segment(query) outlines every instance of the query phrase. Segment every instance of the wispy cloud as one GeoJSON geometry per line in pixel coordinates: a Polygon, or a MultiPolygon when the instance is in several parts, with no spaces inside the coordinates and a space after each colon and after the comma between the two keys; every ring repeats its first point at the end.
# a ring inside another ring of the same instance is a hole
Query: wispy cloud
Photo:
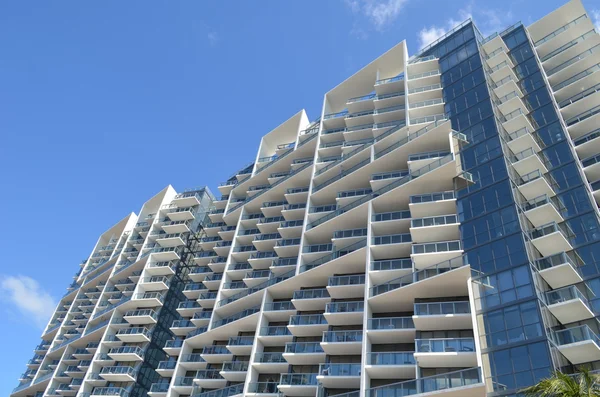
{"type": "Polygon", "coordinates": [[[7,308],[16,308],[26,320],[32,321],[39,327],[43,328],[47,322],[56,305],[56,303],[50,294],[42,288],[36,280],[30,277],[21,275],[15,276],[6,276],[0,277],[0,296],[3,302],[8,305],[7,308]]]}
{"type": "Polygon", "coordinates": [[[485,37],[492,33],[501,30],[510,25],[513,19],[513,14],[510,8],[504,9],[481,8],[477,6],[475,2],[471,1],[457,11],[456,15],[449,18],[440,24],[423,27],[418,34],[419,47],[422,48],[429,44],[433,41],[464,21],[470,18],[474,20],[476,25],[485,37]]]}
{"type": "Polygon", "coordinates": [[[376,30],[381,31],[383,30],[398,17],[404,6],[408,0],[345,0],[345,3],[353,13],[362,15],[367,18],[376,30]]]}
{"type": "Polygon", "coordinates": [[[218,42],[219,38],[216,32],[212,31],[210,31],[207,35],[208,40],[210,45],[213,46],[215,46],[218,42]]]}
{"type": "Polygon", "coordinates": [[[591,12],[592,19],[594,24],[594,26],[597,32],[600,32],[600,10],[596,9],[593,9],[591,12]]]}

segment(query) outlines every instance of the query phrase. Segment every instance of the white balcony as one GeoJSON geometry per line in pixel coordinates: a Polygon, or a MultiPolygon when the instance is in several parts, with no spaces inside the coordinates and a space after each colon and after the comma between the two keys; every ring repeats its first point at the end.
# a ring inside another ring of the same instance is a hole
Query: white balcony
{"type": "Polygon", "coordinates": [[[143,360],[144,353],[143,349],[137,346],[123,346],[116,348],[111,348],[108,352],[108,356],[115,360],[124,362],[141,361],[143,360]]]}
{"type": "Polygon", "coordinates": [[[104,367],[100,372],[100,376],[104,379],[110,382],[132,382],[136,380],[137,371],[133,367],[125,366],[115,366],[113,367],[104,367]]]}
{"type": "Polygon", "coordinates": [[[573,364],[579,364],[597,361],[600,359],[600,339],[587,325],[583,325],[555,331],[553,336],[560,352],[573,364]]]}
{"type": "Polygon", "coordinates": [[[547,292],[546,293],[546,299],[550,312],[563,324],[567,324],[578,321],[582,321],[594,317],[594,314],[587,299],[581,291],[575,286],[570,286],[547,292]]]}
{"type": "Polygon", "coordinates": [[[228,381],[233,382],[243,382],[246,378],[247,373],[249,368],[249,363],[241,361],[230,361],[222,363],[224,364],[220,372],[221,376],[228,381]]]}
{"type": "Polygon", "coordinates": [[[559,226],[555,221],[541,226],[531,231],[530,232],[531,242],[543,256],[551,256],[558,253],[569,251],[573,249],[567,237],[572,237],[573,233],[568,231],[568,226],[559,226]]]}
{"type": "Polygon", "coordinates": [[[414,356],[414,352],[372,352],[368,354],[367,362],[365,366],[365,370],[371,379],[411,379],[416,377],[416,362],[414,356]]]}
{"type": "Polygon", "coordinates": [[[329,355],[361,355],[363,336],[362,330],[356,330],[354,331],[329,331],[323,332],[323,335],[321,343],[321,347],[324,352],[329,355]]]}
{"type": "Polygon", "coordinates": [[[385,343],[408,343],[414,341],[416,333],[416,329],[412,317],[380,317],[376,318],[372,318],[368,320],[366,335],[372,343],[380,344],[385,343]]]}
{"type": "Polygon", "coordinates": [[[127,312],[123,315],[123,319],[124,319],[130,324],[156,324],[158,318],[157,314],[154,310],[150,309],[144,309],[140,310],[132,310],[127,312]]]}
{"type": "Polygon", "coordinates": [[[171,234],[159,235],[160,237],[156,239],[156,243],[157,243],[162,247],[175,247],[184,245],[185,243],[181,234],[179,233],[175,233],[177,234],[171,234]]]}
{"type": "Polygon", "coordinates": [[[289,363],[283,357],[282,353],[276,352],[257,352],[254,359],[253,367],[259,374],[266,373],[285,373],[289,367],[289,363]]]}
{"type": "Polygon", "coordinates": [[[326,356],[319,343],[320,342],[292,342],[286,344],[284,353],[282,355],[290,365],[315,365],[324,362],[326,356]]]}
{"type": "Polygon", "coordinates": [[[330,325],[347,325],[362,324],[364,313],[364,303],[361,299],[360,301],[349,301],[345,302],[343,301],[333,302],[326,305],[324,315],[325,318],[330,325]]]}
{"type": "Polygon", "coordinates": [[[534,198],[523,204],[523,210],[528,219],[536,228],[552,222],[560,223],[564,220],[558,209],[557,205],[560,205],[560,201],[555,201],[550,197],[545,195],[534,198]]]}
{"type": "Polygon", "coordinates": [[[290,318],[290,322],[288,326],[287,326],[292,335],[297,336],[317,336],[322,334],[322,332],[328,330],[328,324],[323,315],[297,315],[290,318]]]}
{"type": "Polygon", "coordinates": [[[571,258],[565,253],[560,253],[552,256],[539,259],[534,262],[535,265],[539,271],[539,273],[550,286],[554,289],[562,288],[568,285],[572,285],[583,281],[577,266],[571,258]]]}
{"type": "Polygon", "coordinates": [[[223,378],[218,369],[208,369],[199,371],[194,378],[194,384],[195,384],[203,388],[218,389],[225,387],[227,383],[227,379],[223,378]]]}
{"type": "Polygon", "coordinates": [[[312,373],[286,373],[281,375],[280,381],[277,386],[278,390],[286,396],[301,397],[315,397],[318,388],[317,385],[316,374],[312,373]]]}
{"type": "Polygon", "coordinates": [[[364,296],[365,286],[365,275],[343,275],[341,276],[334,276],[330,277],[326,288],[329,294],[329,296],[335,299],[342,299],[359,298],[364,296]]]}
{"type": "Polygon", "coordinates": [[[414,315],[412,316],[415,327],[419,330],[458,330],[471,329],[473,320],[470,309],[469,301],[461,301],[457,302],[453,302],[415,303],[414,315]]]}
{"type": "Polygon", "coordinates": [[[457,215],[444,215],[413,219],[411,222],[410,233],[413,243],[424,243],[440,241],[448,241],[460,239],[459,224],[460,226],[457,215]]]}
{"type": "Polygon", "coordinates": [[[327,363],[329,364],[320,364],[317,379],[322,386],[329,388],[358,388],[360,385],[360,370],[361,364],[327,363]]]}
{"type": "Polygon", "coordinates": [[[477,361],[475,349],[475,344],[473,338],[438,338],[434,339],[415,339],[416,350],[413,356],[420,367],[431,368],[437,368],[444,367],[451,368],[462,367],[469,368],[477,365],[477,361]]]}
{"type": "Polygon", "coordinates": [[[258,337],[257,337],[264,346],[280,346],[292,341],[294,336],[289,332],[288,326],[266,326],[261,328],[258,337]]]}
{"type": "Polygon", "coordinates": [[[429,243],[417,244],[412,244],[412,252],[410,256],[416,269],[423,269],[452,259],[461,256],[463,252],[460,240],[455,240],[453,241],[449,241],[429,243]]]}
{"type": "Polygon", "coordinates": [[[458,258],[408,275],[384,284],[376,285],[370,289],[369,305],[376,312],[385,312],[391,305],[399,311],[413,311],[415,299],[420,298],[451,297],[468,295],[467,281],[471,276],[471,270],[469,266],[462,265],[462,258],[458,258]]]}
{"type": "Polygon", "coordinates": [[[293,297],[291,301],[294,306],[297,310],[302,311],[323,310],[326,304],[330,302],[331,298],[328,293],[327,289],[322,288],[320,289],[310,289],[295,291],[293,297]]]}

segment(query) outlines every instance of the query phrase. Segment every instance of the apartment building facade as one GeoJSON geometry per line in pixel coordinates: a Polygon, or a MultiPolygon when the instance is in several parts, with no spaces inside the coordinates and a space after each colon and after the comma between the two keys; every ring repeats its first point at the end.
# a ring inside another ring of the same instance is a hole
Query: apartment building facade
{"type": "Polygon", "coordinates": [[[403,41],[325,94],[321,115],[312,123],[302,110],[262,138],[255,159],[220,185],[218,199],[205,187],[177,193],[170,185],[102,235],[60,302],[12,396],[228,397],[233,396],[266,397],[376,397],[441,394],[451,397],[512,396],[558,369],[573,374],[583,365],[600,370],[600,306],[599,231],[600,169],[600,72],[600,38],[580,1],[574,0],[527,27],[519,23],[485,38],[469,19],[410,58],[403,41]]]}

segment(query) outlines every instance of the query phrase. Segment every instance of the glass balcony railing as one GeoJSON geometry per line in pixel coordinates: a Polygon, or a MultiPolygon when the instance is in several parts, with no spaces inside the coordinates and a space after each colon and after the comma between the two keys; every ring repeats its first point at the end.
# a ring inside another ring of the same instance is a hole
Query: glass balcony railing
{"type": "Polygon", "coordinates": [[[200,353],[191,353],[189,354],[185,354],[181,356],[180,361],[183,362],[204,362],[206,361],[202,358],[200,353]]]}
{"type": "Polygon", "coordinates": [[[417,282],[439,275],[466,265],[462,256],[461,256],[434,265],[401,277],[394,279],[382,284],[376,285],[370,288],[370,292],[371,296],[376,296],[411,284],[417,282]]]}
{"type": "MultiPolygon", "coordinates": [[[[559,83],[554,85],[551,87],[554,92],[558,91],[593,73],[600,70],[600,63],[599,63],[592,66],[581,72],[576,74],[569,78],[559,83]]],[[[568,122],[564,122],[569,126],[570,125],[568,122]]]]}
{"type": "Polygon", "coordinates": [[[410,196],[410,204],[417,204],[431,202],[446,200],[451,200],[456,198],[454,191],[448,191],[444,192],[435,193],[416,195],[410,196]]]}
{"type": "Polygon", "coordinates": [[[315,299],[328,298],[330,297],[329,293],[325,287],[320,289],[312,289],[298,290],[294,291],[292,299],[298,300],[303,299],[315,299]]]}
{"type": "Polygon", "coordinates": [[[233,396],[238,394],[242,394],[244,387],[244,382],[231,386],[221,389],[207,391],[198,393],[194,392],[192,393],[191,397],[226,397],[233,396]]]}
{"type": "Polygon", "coordinates": [[[291,334],[287,326],[268,326],[266,327],[262,327],[260,330],[260,335],[263,336],[286,336],[291,335],[291,334]]]}
{"type": "Polygon", "coordinates": [[[228,343],[228,345],[239,346],[252,346],[254,342],[254,336],[239,336],[235,337],[230,337],[228,343]]]}
{"type": "Polygon", "coordinates": [[[585,296],[576,286],[573,285],[546,292],[545,294],[546,298],[546,301],[548,305],[565,302],[578,299],[582,300],[586,304],[588,304],[588,300],[585,296]]]}
{"type": "Polygon", "coordinates": [[[260,353],[256,353],[255,358],[255,362],[264,363],[285,363],[287,362],[283,356],[281,352],[262,352],[260,353]]]}
{"type": "Polygon", "coordinates": [[[438,242],[434,243],[416,244],[412,245],[412,253],[415,254],[438,253],[442,252],[461,251],[461,243],[458,239],[457,241],[438,242]]]}
{"type": "Polygon", "coordinates": [[[278,242],[274,245],[277,247],[294,246],[296,246],[300,245],[301,239],[302,238],[292,238],[290,239],[284,239],[277,241],[278,242]]]}
{"type": "Polygon", "coordinates": [[[360,376],[361,367],[360,363],[328,363],[324,364],[319,364],[319,375],[323,376],[327,376],[356,377],[360,376]]]}
{"type": "Polygon", "coordinates": [[[387,84],[388,83],[400,81],[404,80],[404,73],[402,73],[398,75],[393,77],[382,79],[376,80],[375,85],[387,84]]]}
{"type": "Polygon", "coordinates": [[[482,383],[481,372],[479,367],[474,368],[465,369],[418,379],[405,381],[372,388],[366,390],[366,397],[402,397],[415,394],[430,393],[482,383]]]}
{"type": "Polygon", "coordinates": [[[412,243],[412,238],[410,233],[403,233],[401,234],[390,235],[384,236],[378,236],[372,237],[372,245],[382,245],[412,243]]]}
{"type": "Polygon", "coordinates": [[[410,219],[411,215],[409,210],[405,210],[403,211],[398,211],[382,213],[377,213],[372,215],[372,222],[380,222],[405,219],[410,219]]]}
{"type": "MultiPolygon", "coordinates": [[[[372,174],[371,179],[372,181],[399,178],[407,176],[410,172],[407,170],[396,170],[394,171],[390,171],[372,174]]],[[[368,192],[371,193],[372,191],[368,192]]]]}
{"type": "Polygon", "coordinates": [[[184,340],[182,339],[174,339],[170,340],[167,340],[164,347],[167,348],[181,348],[183,345],[184,340]]]}
{"type": "Polygon", "coordinates": [[[171,370],[175,369],[177,365],[177,361],[173,361],[163,361],[159,362],[158,369],[161,370],[171,370]]]}
{"type": "MultiPolygon", "coordinates": [[[[453,154],[436,160],[425,166],[402,178],[398,179],[366,196],[364,196],[312,222],[306,227],[313,228],[331,219],[360,205],[369,201],[375,197],[379,196],[398,187],[447,163],[454,159],[453,154]]],[[[412,136],[419,134],[419,131],[413,135],[412,136]]]]}
{"type": "Polygon", "coordinates": [[[170,385],[170,384],[166,382],[161,382],[163,383],[153,383],[150,388],[150,392],[153,393],[167,393],[169,389],[170,385]]]}
{"type": "Polygon", "coordinates": [[[434,338],[432,339],[415,339],[415,349],[416,353],[434,353],[457,352],[475,352],[475,344],[473,338],[434,338]]]}
{"type": "Polygon", "coordinates": [[[220,374],[221,369],[207,369],[203,370],[198,370],[195,376],[198,379],[207,379],[217,380],[221,380],[225,379],[220,374]]]}
{"type": "Polygon", "coordinates": [[[468,301],[460,301],[456,302],[444,302],[422,303],[414,303],[414,314],[423,316],[424,315],[437,315],[460,314],[471,314],[470,306],[468,301]]]}
{"type": "Polygon", "coordinates": [[[279,302],[271,302],[265,303],[263,311],[281,311],[296,310],[294,306],[291,301],[281,301],[279,302]]]}
{"type": "Polygon", "coordinates": [[[336,196],[338,198],[347,198],[361,196],[372,193],[372,189],[368,188],[359,188],[361,189],[356,189],[338,192],[336,196]]]}
{"type": "Polygon", "coordinates": [[[584,14],[579,17],[568,23],[558,28],[549,34],[534,43],[534,46],[539,46],[545,43],[558,35],[563,32],[574,26],[583,22],[588,19],[587,14],[584,14]]]}
{"type": "Polygon", "coordinates": [[[568,328],[563,330],[559,330],[552,332],[552,339],[559,345],[564,345],[581,342],[587,341],[591,341],[600,347],[600,339],[595,332],[594,333],[588,325],[575,326],[577,327],[568,328]]]}
{"type": "Polygon", "coordinates": [[[324,331],[323,333],[322,342],[333,343],[347,343],[362,342],[363,338],[363,334],[362,330],[358,330],[354,331],[324,331]]]}
{"type": "Polygon", "coordinates": [[[357,228],[359,229],[341,230],[335,231],[333,234],[333,238],[336,239],[348,238],[359,237],[366,237],[367,235],[367,228],[357,228]]]}
{"type": "Polygon", "coordinates": [[[319,258],[311,262],[305,264],[300,267],[300,273],[304,272],[319,266],[330,261],[351,253],[364,247],[367,245],[367,241],[368,240],[364,239],[343,248],[336,250],[335,246],[333,247],[334,251],[319,258]]]}
{"type": "Polygon", "coordinates": [[[539,271],[543,270],[568,263],[576,270],[579,268],[566,252],[562,252],[557,254],[539,259],[535,261],[534,260],[534,264],[539,271]]]}
{"type": "Polygon", "coordinates": [[[192,377],[187,377],[181,376],[175,378],[174,383],[175,386],[193,386],[193,382],[194,378],[192,377]]]}
{"type": "Polygon", "coordinates": [[[127,397],[129,396],[129,392],[124,388],[120,387],[95,387],[90,394],[92,396],[112,396],[127,397]]]}
{"type": "Polygon", "coordinates": [[[317,244],[313,245],[303,246],[302,251],[304,253],[315,253],[332,251],[333,249],[333,244],[329,243],[327,244],[317,244]]]}
{"type": "Polygon", "coordinates": [[[377,260],[371,262],[371,270],[374,271],[400,270],[405,270],[409,269],[412,270],[413,266],[411,258],[398,258],[396,259],[377,260]]]}
{"type": "Polygon", "coordinates": [[[128,375],[134,377],[137,372],[138,371],[134,368],[129,366],[111,366],[107,367],[103,367],[100,372],[100,374],[111,375],[128,375]]]}
{"type": "Polygon", "coordinates": [[[415,219],[411,220],[411,228],[425,227],[447,225],[454,224],[458,224],[457,215],[445,215],[443,216],[438,216],[422,218],[415,219]]]}
{"type": "Polygon", "coordinates": [[[373,352],[368,354],[368,359],[367,361],[368,365],[379,365],[383,366],[390,365],[416,365],[416,361],[414,357],[414,352],[373,352]]]}
{"type": "Polygon", "coordinates": [[[296,386],[317,386],[317,380],[316,378],[317,374],[313,373],[287,373],[285,374],[281,374],[279,385],[296,386]]]}
{"type": "Polygon", "coordinates": [[[150,335],[150,331],[147,328],[143,327],[134,327],[130,328],[127,328],[118,330],[116,334],[119,335],[143,335],[147,337],[151,336],[150,335]]]}
{"type": "Polygon", "coordinates": [[[141,357],[143,357],[144,351],[141,347],[137,346],[123,346],[121,347],[115,348],[111,348],[108,353],[109,354],[135,354],[141,357]]]}
{"type": "Polygon", "coordinates": [[[310,315],[297,315],[290,317],[289,324],[298,326],[311,325],[326,325],[327,323],[325,318],[322,314],[314,314],[310,315]]]}
{"type": "Polygon", "coordinates": [[[293,266],[297,265],[297,257],[288,257],[286,258],[279,258],[273,261],[271,266],[276,267],[289,266],[293,266]]]}
{"type": "Polygon", "coordinates": [[[328,286],[332,287],[337,286],[363,285],[365,284],[365,274],[358,274],[360,275],[355,275],[333,276],[329,277],[328,282],[328,286]]]}
{"type": "Polygon", "coordinates": [[[279,394],[277,387],[277,382],[273,381],[261,382],[250,382],[248,385],[248,393],[263,394],[279,394]]]}
{"type": "Polygon", "coordinates": [[[222,371],[237,372],[247,372],[249,368],[249,362],[245,361],[230,361],[228,362],[224,362],[222,367],[222,371]]]}
{"type": "Polygon", "coordinates": [[[214,328],[225,325],[251,315],[260,311],[260,307],[256,306],[242,311],[220,320],[215,322],[213,328],[214,328]]]}
{"type": "Polygon", "coordinates": [[[530,238],[533,240],[547,236],[557,232],[560,232],[563,236],[563,237],[569,241],[574,237],[574,233],[570,231],[566,225],[562,224],[558,225],[555,221],[547,224],[540,226],[530,231],[529,232],[530,238]]]}
{"type": "Polygon", "coordinates": [[[353,301],[349,302],[334,302],[326,304],[325,311],[327,313],[337,313],[358,312],[362,312],[364,309],[364,301],[353,301]]]}

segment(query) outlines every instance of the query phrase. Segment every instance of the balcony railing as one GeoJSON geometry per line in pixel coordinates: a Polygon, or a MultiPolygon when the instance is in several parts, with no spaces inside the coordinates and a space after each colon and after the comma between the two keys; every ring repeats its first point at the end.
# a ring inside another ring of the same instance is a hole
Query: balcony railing
{"type": "Polygon", "coordinates": [[[412,269],[413,267],[411,258],[399,258],[397,259],[391,259],[371,261],[371,270],[374,271],[401,270],[412,269]]]}
{"type": "Polygon", "coordinates": [[[414,357],[414,352],[373,352],[368,354],[368,365],[379,365],[383,366],[392,365],[416,365],[416,361],[414,357]]]}
{"type": "Polygon", "coordinates": [[[575,326],[577,327],[568,328],[563,330],[559,330],[552,332],[552,339],[559,345],[563,345],[581,342],[586,341],[591,341],[595,343],[600,347],[600,338],[591,329],[588,325],[575,326]]]}
{"type": "Polygon", "coordinates": [[[430,393],[482,383],[480,368],[476,367],[422,378],[418,379],[399,382],[369,389],[366,390],[366,397],[381,397],[398,396],[398,397],[416,394],[430,393]]]}
{"type": "Polygon", "coordinates": [[[433,338],[431,339],[415,339],[415,351],[418,353],[434,353],[457,352],[475,352],[475,344],[473,338],[433,338]]]}
{"type": "Polygon", "coordinates": [[[342,376],[346,377],[351,376],[360,376],[361,367],[360,363],[329,363],[325,364],[319,364],[319,375],[324,376],[342,376]]]}
{"type": "Polygon", "coordinates": [[[372,297],[409,285],[415,282],[421,281],[447,272],[461,267],[467,265],[462,261],[465,259],[461,256],[434,265],[407,275],[394,279],[382,284],[376,285],[370,288],[370,293],[372,297]]]}
{"type": "Polygon", "coordinates": [[[363,333],[361,329],[356,331],[324,331],[323,333],[322,342],[333,343],[345,343],[362,342],[363,338],[363,333]]]}
{"type": "Polygon", "coordinates": [[[458,302],[451,302],[419,303],[415,303],[414,308],[414,315],[437,315],[460,314],[467,314],[471,313],[470,306],[468,301],[460,301],[458,302]]]}
{"type": "Polygon", "coordinates": [[[287,374],[281,374],[279,385],[300,386],[317,386],[317,380],[316,378],[317,374],[313,373],[285,373],[287,374]]]}

